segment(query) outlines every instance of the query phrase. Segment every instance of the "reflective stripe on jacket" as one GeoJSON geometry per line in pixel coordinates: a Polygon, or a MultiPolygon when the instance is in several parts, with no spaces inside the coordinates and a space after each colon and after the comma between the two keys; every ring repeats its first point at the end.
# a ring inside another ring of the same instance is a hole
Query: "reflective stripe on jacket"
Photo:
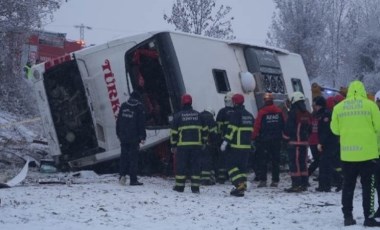
{"type": "Polygon", "coordinates": [[[246,150],[251,149],[251,138],[253,129],[254,119],[251,113],[245,110],[244,106],[238,106],[234,108],[234,112],[231,114],[224,139],[230,144],[231,148],[240,149],[244,149],[246,150]]]}
{"type": "Polygon", "coordinates": [[[200,117],[200,113],[192,109],[191,105],[185,105],[181,111],[175,114],[173,120],[170,133],[170,141],[172,146],[200,146],[206,142],[208,127],[200,117]]]}

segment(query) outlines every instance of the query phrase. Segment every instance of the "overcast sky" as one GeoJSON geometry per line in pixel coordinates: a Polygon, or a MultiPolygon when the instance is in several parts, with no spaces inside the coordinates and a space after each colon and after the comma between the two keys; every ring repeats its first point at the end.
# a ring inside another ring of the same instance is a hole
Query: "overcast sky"
{"type": "MultiPolygon", "coordinates": [[[[174,30],[174,26],[163,20],[163,13],[171,15],[171,8],[175,0],[75,0],[68,0],[59,10],[55,12],[53,22],[46,25],[44,29],[48,31],[66,33],[69,40],[79,40],[80,36],[80,29],[73,26],[83,24],[92,28],[91,30],[85,28],[84,37],[87,45],[94,44],[100,44],[116,38],[147,31],[154,31],[164,29],[174,30]]],[[[238,40],[254,43],[263,43],[266,37],[274,10],[274,4],[272,0],[216,0],[217,5],[223,4],[233,7],[230,16],[234,17],[233,25],[234,33],[238,40]]]]}

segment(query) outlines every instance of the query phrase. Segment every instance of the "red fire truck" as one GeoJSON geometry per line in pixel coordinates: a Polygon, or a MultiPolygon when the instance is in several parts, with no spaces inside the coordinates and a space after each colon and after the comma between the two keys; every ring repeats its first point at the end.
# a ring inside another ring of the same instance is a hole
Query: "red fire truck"
{"type": "Polygon", "coordinates": [[[24,47],[23,58],[23,63],[29,62],[32,64],[36,64],[42,62],[48,61],[54,58],[62,56],[81,49],[85,46],[83,41],[71,41],[66,39],[66,33],[59,33],[43,31],[34,31],[29,38],[27,42],[24,47]]]}

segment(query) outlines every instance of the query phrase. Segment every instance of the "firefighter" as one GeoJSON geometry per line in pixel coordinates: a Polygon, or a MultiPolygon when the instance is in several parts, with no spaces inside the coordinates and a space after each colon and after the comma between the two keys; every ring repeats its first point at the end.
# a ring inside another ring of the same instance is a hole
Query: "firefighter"
{"type": "Polygon", "coordinates": [[[269,185],[272,187],[277,187],[279,182],[279,175],[280,171],[279,167],[280,163],[280,155],[282,138],[282,134],[285,122],[284,117],[282,110],[273,103],[273,97],[272,93],[264,93],[264,107],[259,110],[257,118],[255,121],[253,131],[252,138],[257,144],[257,159],[259,168],[258,169],[258,175],[260,182],[258,187],[267,187],[267,167],[268,161],[270,158],[272,165],[272,183],[269,185]]]}
{"type": "MultiPolygon", "coordinates": [[[[318,124],[319,118],[317,113],[317,109],[314,103],[312,105],[313,110],[311,116],[311,126],[312,124],[311,132],[309,136],[309,141],[308,139],[309,146],[312,156],[312,161],[308,168],[308,174],[309,178],[319,166],[320,153],[319,152],[317,146],[319,142],[318,137],[318,124]]],[[[318,181],[318,178],[313,179],[318,181]]]]}
{"type": "Polygon", "coordinates": [[[380,226],[380,222],[377,222],[374,217],[374,184],[375,180],[374,175],[379,158],[377,136],[380,131],[380,113],[378,108],[374,102],[368,99],[365,88],[362,82],[356,80],[350,83],[346,99],[335,106],[332,115],[332,119],[330,127],[334,134],[340,136],[340,144],[341,150],[340,154],[342,162],[343,175],[342,204],[342,210],[344,217],[344,225],[347,226],[357,224],[352,214],[354,193],[356,185],[357,177],[360,176],[360,181],[362,185],[362,201],[364,217],[364,226],[380,226]]]}
{"type": "Polygon", "coordinates": [[[308,182],[307,158],[308,140],[311,130],[311,114],[307,111],[305,102],[305,98],[303,93],[297,91],[292,94],[290,101],[292,105],[288,114],[288,118],[285,125],[283,137],[288,143],[288,149],[289,167],[291,178],[292,183],[291,187],[284,190],[287,192],[302,192],[307,190],[308,182]]]}
{"type": "Polygon", "coordinates": [[[249,155],[251,150],[251,139],[254,120],[254,116],[244,108],[244,97],[240,94],[235,94],[232,98],[234,106],[234,112],[229,117],[229,121],[223,141],[220,148],[222,152],[226,152],[228,175],[233,185],[235,186],[230,193],[231,196],[243,197],[247,187],[247,171],[249,155]]]}
{"type": "Polygon", "coordinates": [[[200,162],[199,162],[203,144],[205,143],[207,136],[207,127],[201,118],[200,113],[192,108],[192,97],[188,94],[184,94],[181,99],[182,110],[175,114],[171,125],[170,138],[172,147],[171,150],[175,156],[176,170],[175,179],[176,183],[172,190],[179,192],[183,192],[185,187],[186,178],[189,172],[190,173],[191,179],[191,189],[193,193],[199,193],[200,181],[200,162]]]}
{"type": "MultiPolygon", "coordinates": [[[[342,190],[343,177],[342,170],[342,166],[340,158],[340,146],[339,139],[338,137],[338,142],[336,150],[333,154],[332,163],[333,170],[332,179],[332,186],[336,187],[335,191],[338,192],[342,190]]],[[[343,100],[344,100],[344,98],[341,94],[337,94],[337,95],[329,97],[326,100],[326,107],[332,114],[333,109],[335,106],[337,104],[343,100]]]]}
{"type": "Polygon", "coordinates": [[[26,79],[31,80],[32,76],[32,71],[31,66],[32,66],[30,62],[28,61],[24,67],[24,69],[23,67],[24,73],[26,75],[24,75],[26,79]]]}
{"type": "MultiPolygon", "coordinates": [[[[233,113],[233,105],[232,98],[234,94],[235,93],[229,92],[225,95],[224,99],[225,107],[224,107],[218,111],[217,115],[216,120],[218,127],[219,141],[221,145],[222,141],[227,129],[230,114],[233,113]]],[[[226,167],[226,157],[224,152],[218,151],[218,157],[217,162],[218,160],[217,182],[221,184],[224,184],[228,177],[226,167]]]]}
{"type": "Polygon", "coordinates": [[[200,113],[201,118],[206,124],[208,128],[207,141],[202,150],[201,165],[201,185],[215,185],[215,173],[214,169],[216,168],[216,158],[218,149],[217,148],[218,140],[217,135],[217,124],[214,118],[215,114],[214,110],[212,108],[208,108],[200,113]]]}
{"type": "Polygon", "coordinates": [[[121,144],[120,169],[120,175],[119,182],[122,186],[126,184],[126,180],[127,168],[129,168],[130,184],[131,186],[139,185],[143,185],[143,183],[139,182],[137,178],[138,164],[139,148],[139,144],[144,144],[146,139],[145,120],[145,111],[141,102],[141,96],[138,91],[134,91],[130,96],[127,102],[125,102],[121,105],[119,114],[116,121],[116,132],[121,144]]]}
{"type": "Polygon", "coordinates": [[[316,191],[321,192],[331,192],[331,184],[333,172],[333,158],[335,154],[339,147],[338,137],[334,135],[331,131],[330,127],[331,117],[331,111],[326,108],[326,100],[323,96],[318,96],[313,99],[313,106],[317,110],[316,115],[318,119],[318,140],[317,149],[320,154],[319,169],[319,185],[316,189],[316,191]]]}

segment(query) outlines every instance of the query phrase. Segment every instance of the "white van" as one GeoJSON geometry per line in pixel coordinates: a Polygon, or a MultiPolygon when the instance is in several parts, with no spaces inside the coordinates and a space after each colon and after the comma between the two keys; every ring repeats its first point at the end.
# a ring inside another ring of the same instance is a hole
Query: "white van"
{"type": "Polygon", "coordinates": [[[175,32],[162,31],[147,33],[115,40],[102,45],[93,46],[53,60],[33,66],[34,83],[39,107],[51,153],[55,158],[57,164],[66,164],[73,168],[80,168],[118,158],[120,154],[120,144],[115,132],[115,119],[118,114],[120,105],[125,101],[133,90],[139,87],[144,90],[144,102],[147,113],[147,140],[142,149],[149,149],[161,143],[166,143],[169,137],[169,124],[171,115],[180,109],[180,96],[188,92],[193,98],[193,107],[199,111],[211,106],[216,112],[224,106],[223,97],[230,91],[244,95],[246,109],[256,116],[258,110],[263,104],[262,96],[266,92],[271,92],[275,95],[276,103],[282,105],[290,93],[297,91],[303,92],[307,98],[311,98],[310,83],[301,56],[281,49],[250,44],[236,43],[175,32]]]}

